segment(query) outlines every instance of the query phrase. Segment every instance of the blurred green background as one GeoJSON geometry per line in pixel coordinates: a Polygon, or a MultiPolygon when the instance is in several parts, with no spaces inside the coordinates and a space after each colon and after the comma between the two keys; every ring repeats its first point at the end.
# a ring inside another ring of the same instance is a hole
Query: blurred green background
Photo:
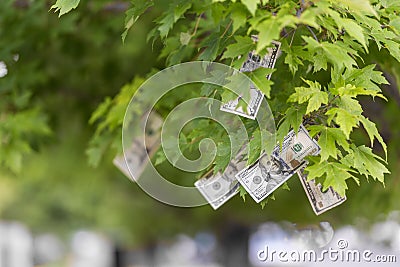
{"type": "MultiPolygon", "coordinates": [[[[373,182],[362,181],[361,188],[351,182],[347,195],[348,199],[343,205],[318,217],[314,215],[304,192],[296,177],[288,181],[290,191],[280,190],[264,209],[247,199],[246,203],[238,196],[215,212],[210,206],[188,209],[171,207],[158,202],[147,195],[113,166],[112,160],[117,151],[112,150],[106,151],[105,157],[96,168],[90,166],[85,152],[96,127],[87,123],[96,108],[105,98],[117,95],[123,85],[131,82],[135,76],[145,76],[153,70],[164,68],[164,60],[159,58],[161,43],[146,43],[146,37],[158,12],[157,8],[144,15],[131,30],[123,45],[120,37],[123,30],[126,2],[99,0],[82,2],[78,9],[60,18],[49,10],[53,1],[2,0],[0,4],[0,60],[6,65],[7,74],[0,79],[0,139],[2,148],[0,178],[0,220],[24,222],[34,233],[53,232],[66,237],[72,232],[84,228],[106,233],[123,246],[139,246],[159,239],[172,237],[179,233],[193,234],[199,231],[210,230],[221,236],[228,225],[234,224],[252,226],[262,222],[287,220],[304,226],[322,221],[328,221],[335,226],[355,223],[361,219],[371,222],[393,210],[399,209],[400,201],[400,126],[398,122],[400,102],[399,90],[396,84],[396,74],[400,66],[382,52],[373,51],[366,60],[378,64],[392,84],[382,89],[389,100],[363,101],[364,108],[369,116],[376,121],[389,147],[389,167],[392,174],[386,178],[386,186],[373,182]]],[[[281,59],[278,63],[278,72],[283,63],[281,59]]]]}

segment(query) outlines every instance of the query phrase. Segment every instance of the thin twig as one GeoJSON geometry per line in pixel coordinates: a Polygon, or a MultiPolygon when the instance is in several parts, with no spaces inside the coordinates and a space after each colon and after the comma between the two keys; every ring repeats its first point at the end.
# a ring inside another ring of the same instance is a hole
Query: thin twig
{"type": "Polygon", "coordinates": [[[205,12],[201,13],[197,19],[194,30],[192,34],[192,36],[195,36],[197,32],[200,21],[200,20],[202,17],[204,13],[205,12]]]}
{"type": "Polygon", "coordinates": [[[311,32],[314,38],[318,43],[319,41],[316,35],[312,29],[310,29],[312,28],[308,26],[308,25],[306,25],[307,29],[311,32]]]}
{"type": "Polygon", "coordinates": [[[221,36],[220,38],[222,39],[227,32],[231,26],[233,22],[233,20],[231,19],[225,30],[221,36]]]}
{"type": "Polygon", "coordinates": [[[283,36],[278,39],[281,40],[288,36],[290,34],[294,31],[296,30],[294,29],[291,30],[283,35],[283,36]]]}
{"type": "Polygon", "coordinates": [[[293,33],[289,46],[290,48],[292,44],[292,43],[294,39],[294,38],[297,28],[296,28],[293,33]]]}

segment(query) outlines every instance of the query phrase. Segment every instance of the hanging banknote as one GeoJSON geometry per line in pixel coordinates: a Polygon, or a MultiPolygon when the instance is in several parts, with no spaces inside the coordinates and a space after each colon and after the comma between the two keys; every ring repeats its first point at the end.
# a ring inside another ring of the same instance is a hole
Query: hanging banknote
{"type": "Polygon", "coordinates": [[[278,144],[274,149],[271,155],[263,154],[256,162],[242,170],[235,176],[242,185],[254,200],[258,203],[263,200],[291,177],[297,171],[307,163],[304,157],[311,155],[319,154],[320,148],[316,141],[312,139],[305,128],[301,125],[296,135],[293,130],[288,133],[282,144],[282,150],[278,144]]]}
{"type": "Polygon", "coordinates": [[[245,166],[245,161],[243,160],[244,154],[245,149],[243,147],[239,152],[237,156],[231,161],[223,173],[218,172],[215,176],[211,171],[209,174],[195,182],[195,185],[200,192],[211,206],[216,210],[226,202],[238,193],[240,185],[235,176],[239,170],[245,166]]]}
{"type": "MultiPolygon", "coordinates": [[[[255,119],[263,99],[264,99],[264,95],[261,91],[257,89],[253,83],[251,83],[250,88],[243,88],[243,90],[250,90],[250,99],[247,105],[247,110],[243,110],[243,107],[239,105],[239,103],[241,96],[226,103],[221,106],[222,111],[228,112],[252,119],[255,119]]],[[[247,56],[247,60],[245,61],[240,69],[240,72],[251,72],[259,68],[274,68],[278,55],[279,55],[281,43],[274,41],[272,43],[272,47],[268,48],[268,53],[263,57],[259,55],[254,51],[250,52],[247,56]]],[[[258,40],[257,36],[252,36],[253,40],[256,41],[258,40]]],[[[267,79],[271,79],[271,73],[265,78],[267,79]]]]}
{"type": "Polygon", "coordinates": [[[239,172],[236,176],[237,179],[254,200],[258,203],[265,199],[269,195],[292,176],[294,172],[286,170],[279,160],[274,157],[270,156],[264,153],[256,162],[239,172]]]}
{"type": "Polygon", "coordinates": [[[305,162],[304,157],[311,155],[317,155],[320,151],[320,147],[316,141],[310,136],[308,132],[303,125],[300,125],[297,135],[294,130],[291,130],[285,137],[282,143],[282,149],[274,149],[272,154],[281,161],[281,163],[285,168],[285,169],[293,171],[295,169],[296,169],[305,162]]]}
{"type": "Polygon", "coordinates": [[[157,113],[151,112],[146,125],[145,133],[145,137],[141,136],[138,136],[133,139],[131,146],[125,149],[126,162],[123,154],[118,155],[114,158],[113,163],[120,171],[133,181],[138,178],[145,168],[148,161],[146,159],[154,154],[158,148],[160,143],[160,131],[163,120],[157,113]],[[134,170],[135,176],[136,177],[132,177],[129,170],[134,170]],[[143,138],[145,140],[146,150],[143,149],[143,144],[140,143],[143,142],[143,138]],[[129,165],[129,169],[127,165],[129,165]]]}
{"type": "Polygon", "coordinates": [[[330,186],[326,191],[322,191],[322,185],[318,183],[318,184],[313,180],[307,181],[307,176],[304,172],[304,167],[301,167],[297,173],[299,178],[308,198],[313,210],[316,215],[321,215],[320,214],[341,204],[346,200],[346,196],[342,197],[330,186]]]}

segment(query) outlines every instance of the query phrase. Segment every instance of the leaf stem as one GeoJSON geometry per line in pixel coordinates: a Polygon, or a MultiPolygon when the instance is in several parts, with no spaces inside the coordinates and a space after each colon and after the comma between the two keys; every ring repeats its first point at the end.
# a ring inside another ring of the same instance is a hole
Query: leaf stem
{"type": "Polygon", "coordinates": [[[221,36],[220,38],[222,39],[227,32],[231,26],[233,22],[233,20],[231,19],[225,30],[221,36]]]}
{"type": "Polygon", "coordinates": [[[202,17],[204,13],[204,12],[200,14],[197,19],[194,30],[192,34],[192,36],[195,36],[197,32],[199,26],[200,20],[202,17]]]}
{"type": "Polygon", "coordinates": [[[296,33],[297,27],[294,31],[292,36],[291,39],[289,46],[290,48],[292,45],[292,43],[294,39],[294,37],[296,33]]]}
{"type": "Polygon", "coordinates": [[[319,42],[319,41],[316,35],[313,30],[312,30],[310,26],[306,25],[307,28],[311,33],[316,41],[319,42]]]}

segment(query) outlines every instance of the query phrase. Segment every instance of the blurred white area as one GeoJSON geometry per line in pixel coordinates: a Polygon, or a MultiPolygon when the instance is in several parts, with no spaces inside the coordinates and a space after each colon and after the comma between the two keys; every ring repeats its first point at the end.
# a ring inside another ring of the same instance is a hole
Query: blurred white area
{"type": "Polygon", "coordinates": [[[8,70],[6,64],[4,63],[6,62],[0,61],[0,78],[1,78],[7,75],[8,74],[8,70]]]}
{"type": "Polygon", "coordinates": [[[30,233],[26,227],[19,223],[11,222],[0,222],[0,267],[33,267],[33,241],[30,233]]]}
{"type": "Polygon", "coordinates": [[[389,263],[330,261],[327,256],[323,262],[279,262],[261,261],[257,254],[267,246],[270,250],[283,251],[295,251],[313,250],[318,253],[325,249],[339,249],[339,241],[345,240],[347,250],[370,250],[376,255],[397,255],[397,261],[400,261],[400,218],[399,213],[393,213],[386,217],[379,219],[371,225],[361,223],[354,226],[347,225],[335,230],[328,222],[305,226],[301,226],[287,222],[276,223],[268,222],[259,225],[246,235],[240,235],[237,231],[227,232],[229,242],[217,238],[214,232],[200,232],[192,236],[180,234],[169,240],[158,240],[154,243],[145,245],[140,244],[135,248],[116,247],[111,239],[99,233],[90,231],[78,231],[73,234],[69,246],[56,235],[49,233],[40,234],[33,237],[27,228],[18,223],[0,222],[0,267],[31,267],[35,266],[48,267],[172,267],[248,267],[275,266],[302,266],[306,267],[325,266],[362,266],[366,265],[371,267],[394,266],[400,266],[399,262],[389,263]],[[226,262],[226,258],[232,258],[239,253],[243,253],[245,262],[231,261],[226,262]]]}
{"type": "Polygon", "coordinates": [[[178,235],[172,243],[160,243],[156,250],[155,257],[155,266],[164,267],[222,267],[214,261],[214,254],[216,249],[216,239],[212,234],[204,233],[200,233],[193,239],[186,235],[178,235]]]}
{"type": "Polygon", "coordinates": [[[48,233],[46,234],[39,235],[35,237],[33,242],[34,246],[35,263],[40,265],[42,264],[54,262],[62,260],[64,258],[66,251],[65,245],[63,243],[57,236],[53,234],[48,233]]]}
{"type": "Polygon", "coordinates": [[[71,248],[72,250],[71,267],[113,267],[114,261],[114,246],[108,239],[103,236],[93,232],[85,231],[80,231],[75,233],[72,239],[71,248]]]}

